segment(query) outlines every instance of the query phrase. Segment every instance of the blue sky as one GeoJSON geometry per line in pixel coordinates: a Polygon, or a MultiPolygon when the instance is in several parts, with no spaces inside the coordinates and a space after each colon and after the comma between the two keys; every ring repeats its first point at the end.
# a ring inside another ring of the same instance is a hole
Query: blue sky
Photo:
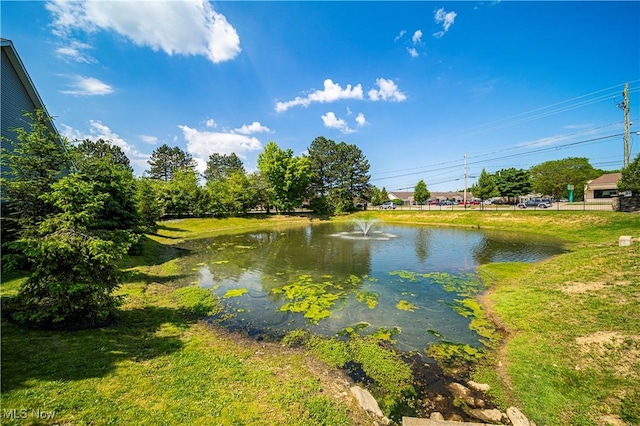
{"type": "MultiPolygon", "coordinates": [[[[623,114],[616,104],[622,101],[623,84],[629,82],[632,131],[640,131],[640,2],[416,2],[237,2],[175,1],[1,2],[1,36],[12,40],[59,131],[70,139],[109,138],[127,153],[137,174],[143,174],[152,151],[164,143],[189,151],[202,166],[212,152],[238,154],[249,171],[255,170],[257,157],[269,140],[302,155],[317,135],[359,146],[370,162],[372,183],[388,190],[410,190],[422,178],[433,192],[463,188],[464,154],[468,156],[469,186],[484,168],[491,173],[506,167],[526,168],[544,161],[586,156],[595,167],[610,170],[623,166],[622,136],[623,114]]],[[[640,150],[640,135],[632,136],[632,160],[640,150]]]]}

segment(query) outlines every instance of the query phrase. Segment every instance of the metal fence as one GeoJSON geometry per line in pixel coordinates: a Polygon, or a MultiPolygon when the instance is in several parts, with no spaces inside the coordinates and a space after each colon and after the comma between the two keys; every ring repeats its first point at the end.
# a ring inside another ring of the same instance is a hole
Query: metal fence
{"type": "MultiPolygon", "coordinates": [[[[520,208],[515,205],[507,204],[494,204],[476,205],[472,204],[462,205],[397,205],[395,210],[430,211],[463,211],[467,210],[474,211],[506,211],[510,210],[517,211],[547,211],[551,210],[564,211],[613,211],[613,207],[612,200],[608,199],[601,201],[591,201],[587,202],[583,201],[573,202],[558,202],[552,203],[551,207],[547,208],[532,207],[520,208]]],[[[369,209],[377,209],[379,206],[369,206],[369,209]]]]}

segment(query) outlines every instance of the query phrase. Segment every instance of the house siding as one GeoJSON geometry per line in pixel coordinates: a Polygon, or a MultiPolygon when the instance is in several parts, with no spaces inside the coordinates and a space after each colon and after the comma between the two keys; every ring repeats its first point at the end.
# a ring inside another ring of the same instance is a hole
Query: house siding
{"type": "Polygon", "coordinates": [[[28,94],[27,88],[25,88],[3,48],[1,60],[1,85],[0,90],[1,100],[0,120],[1,124],[2,146],[3,149],[10,149],[10,144],[5,139],[16,141],[16,134],[12,129],[19,128],[23,128],[29,124],[23,115],[25,111],[34,112],[36,107],[28,94]]]}

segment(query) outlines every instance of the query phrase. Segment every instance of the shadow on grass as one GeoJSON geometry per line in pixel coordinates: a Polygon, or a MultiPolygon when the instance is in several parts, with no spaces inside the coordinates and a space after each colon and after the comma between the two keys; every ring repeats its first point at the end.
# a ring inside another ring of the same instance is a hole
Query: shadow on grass
{"type": "Polygon", "coordinates": [[[121,284],[128,284],[136,282],[143,282],[147,284],[157,283],[161,284],[165,284],[169,283],[182,281],[191,275],[185,274],[163,275],[158,275],[150,274],[136,270],[132,270],[123,272],[121,280],[121,284]]]}
{"type": "Polygon", "coordinates": [[[190,250],[169,245],[165,245],[157,242],[151,239],[147,236],[143,235],[139,243],[140,247],[140,254],[131,254],[127,256],[120,262],[119,266],[124,269],[129,268],[133,268],[141,266],[150,266],[159,265],[174,259],[190,255],[190,250]]]}
{"type": "Polygon", "coordinates": [[[197,313],[190,309],[147,306],[143,308],[120,311],[117,323],[110,327],[70,332],[66,331],[48,331],[27,329],[8,322],[2,322],[1,359],[2,393],[17,389],[30,387],[30,382],[71,381],[102,377],[114,371],[117,363],[127,360],[135,362],[140,362],[176,352],[182,349],[184,343],[174,335],[159,335],[160,329],[169,325],[180,328],[184,328],[198,319],[197,313]]]}

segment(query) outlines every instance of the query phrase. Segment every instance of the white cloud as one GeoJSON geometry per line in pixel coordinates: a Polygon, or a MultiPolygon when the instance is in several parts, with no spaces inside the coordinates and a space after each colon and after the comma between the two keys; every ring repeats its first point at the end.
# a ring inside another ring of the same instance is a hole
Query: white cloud
{"type": "Polygon", "coordinates": [[[93,48],[92,46],[86,43],[81,42],[73,40],[69,40],[65,46],[58,47],[55,52],[59,57],[65,60],[77,62],[90,64],[97,63],[96,59],[90,55],[85,52],[93,48]]]}
{"type": "Polygon", "coordinates": [[[259,133],[267,132],[268,133],[272,131],[268,127],[261,125],[261,123],[255,121],[249,125],[245,124],[240,128],[233,129],[233,133],[238,133],[248,135],[248,134],[259,133]]]}
{"type": "Polygon", "coordinates": [[[211,128],[215,128],[217,125],[213,118],[212,120],[211,118],[209,119],[207,119],[205,123],[206,127],[211,128]]]}
{"type": "Polygon", "coordinates": [[[154,136],[144,135],[139,135],[139,138],[144,142],[150,144],[155,144],[158,142],[158,138],[154,136]]]}
{"type": "Polygon", "coordinates": [[[128,142],[110,129],[109,127],[98,120],[90,120],[89,123],[90,128],[88,133],[84,133],[69,126],[62,124],[63,131],[61,132],[68,140],[77,140],[81,141],[85,139],[97,140],[102,139],[106,141],[110,141],[113,145],[120,147],[130,161],[135,173],[139,175],[148,167],[149,154],[145,154],[141,152],[133,145],[128,142]]]}
{"type": "Polygon", "coordinates": [[[335,83],[330,79],[326,79],[323,84],[325,89],[321,90],[317,90],[304,97],[297,97],[293,100],[285,102],[276,102],[276,112],[283,112],[294,106],[304,106],[306,107],[313,102],[324,103],[332,102],[343,99],[363,99],[363,93],[362,86],[359,84],[353,87],[350,83],[343,89],[339,84],[335,83]]]}
{"type": "MultiPolygon", "coordinates": [[[[297,97],[293,100],[284,102],[276,102],[276,112],[283,112],[294,106],[309,106],[312,102],[327,103],[345,99],[355,99],[360,100],[364,99],[362,85],[360,84],[353,86],[349,83],[344,90],[340,85],[335,83],[330,79],[324,80],[324,89],[315,91],[304,97],[297,97]]],[[[377,78],[376,83],[377,89],[371,89],[368,93],[369,100],[376,101],[382,100],[400,102],[406,100],[406,95],[400,91],[393,81],[382,78],[377,78]]]]}
{"type": "Polygon", "coordinates": [[[212,153],[228,154],[234,153],[241,158],[246,158],[246,153],[263,149],[260,141],[254,137],[233,133],[213,132],[196,130],[184,125],[179,126],[182,131],[187,144],[187,152],[193,155],[197,162],[199,171],[203,172],[206,165],[206,161],[212,153]]]}
{"type": "Polygon", "coordinates": [[[60,93],[78,96],[86,96],[105,95],[113,93],[113,87],[95,78],[76,75],[72,77],[74,81],[70,85],[70,90],[62,90],[60,93]]]}
{"type": "Polygon", "coordinates": [[[405,36],[407,32],[406,30],[401,30],[398,35],[394,38],[394,42],[396,42],[405,36]]]}
{"type": "Polygon", "coordinates": [[[353,133],[355,130],[350,129],[348,125],[344,119],[339,118],[332,112],[328,112],[320,117],[325,125],[324,127],[337,129],[344,133],[353,133]]]}
{"type": "Polygon", "coordinates": [[[412,37],[412,41],[414,45],[420,43],[421,39],[423,34],[421,30],[416,30],[418,31],[415,31],[412,37]]]}
{"type": "MultiPolygon", "coordinates": [[[[356,132],[356,130],[350,128],[347,122],[343,119],[336,116],[334,112],[328,112],[320,117],[326,127],[340,130],[343,133],[347,134],[356,132]]],[[[363,113],[358,113],[355,118],[356,126],[361,127],[368,123],[363,113]]]]}
{"type": "Polygon", "coordinates": [[[411,57],[414,58],[418,57],[419,55],[418,51],[414,48],[407,48],[407,50],[411,57]]]}
{"type": "Polygon", "coordinates": [[[456,11],[446,12],[444,8],[439,8],[434,14],[434,21],[437,23],[442,24],[443,29],[433,34],[437,38],[441,38],[449,29],[453,24],[457,15],[456,11]]]}
{"type": "Polygon", "coordinates": [[[395,83],[389,79],[379,78],[375,81],[379,89],[371,89],[368,93],[369,99],[373,101],[384,100],[384,101],[401,102],[407,99],[407,95],[400,91],[395,83]]]}
{"type": "Polygon", "coordinates": [[[110,31],[122,36],[137,45],[151,47],[154,51],[161,50],[170,55],[203,55],[216,64],[236,57],[241,50],[239,37],[235,29],[222,14],[216,12],[207,0],[161,1],[90,1],[70,2],[63,0],[51,0],[45,5],[53,16],[53,33],[64,38],[69,37],[75,30],[90,33],[100,31],[110,31]]]}

